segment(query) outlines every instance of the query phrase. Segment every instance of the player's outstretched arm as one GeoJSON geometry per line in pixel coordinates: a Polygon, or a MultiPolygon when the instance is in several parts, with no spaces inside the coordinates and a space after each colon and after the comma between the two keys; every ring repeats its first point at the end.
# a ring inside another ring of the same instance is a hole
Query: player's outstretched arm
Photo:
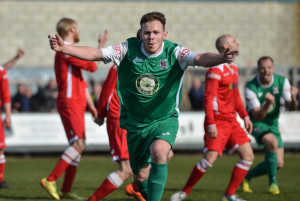
{"type": "Polygon", "coordinates": [[[15,65],[18,60],[22,57],[24,56],[25,52],[24,50],[20,48],[19,50],[18,48],[17,54],[12,58],[8,61],[2,65],[6,70],[8,70],[15,65]]]}
{"type": "Polygon", "coordinates": [[[76,57],[83,60],[94,61],[102,61],[103,59],[102,50],[97,48],[85,47],[73,46],[65,44],[64,43],[61,37],[59,37],[56,33],[54,38],[50,35],[48,36],[51,49],[57,52],[61,52],[67,54],[71,56],[76,57]]]}
{"type": "Polygon", "coordinates": [[[236,50],[231,50],[228,48],[227,48],[224,53],[217,54],[215,53],[209,53],[197,54],[194,59],[194,64],[198,66],[209,67],[215,66],[224,63],[232,63],[235,59],[235,58],[238,53],[238,51],[236,50]]]}

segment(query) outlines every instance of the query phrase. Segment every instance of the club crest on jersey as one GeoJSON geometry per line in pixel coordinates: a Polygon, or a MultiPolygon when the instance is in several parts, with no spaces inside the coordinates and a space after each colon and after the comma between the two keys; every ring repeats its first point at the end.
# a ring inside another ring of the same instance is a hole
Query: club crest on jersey
{"type": "Polygon", "coordinates": [[[115,45],[114,47],[117,55],[120,55],[121,54],[121,50],[120,45],[115,45]]]}
{"type": "Polygon", "coordinates": [[[278,87],[273,87],[273,94],[278,94],[279,92],[278,87]]]}
{"type": "Polygon", "coordinates": [[[155,94],[159,88],[159,83],[157,77],[151,74],[143,74],[138,77],[136,81],[136,87],[138,91],[142,94],[149,96],[155,94]]]}
{"type": "Polygon", "coordinates": [[[163,59],[165,60],[160,60],[160,69],[167,69],[168,67],[168,63],[167,59],[163,59]]]}
{"type": "Polygon", "coordinates": [[[258,92],[258,97],[260,98],[263,94],[263,92],[258,92]]]}

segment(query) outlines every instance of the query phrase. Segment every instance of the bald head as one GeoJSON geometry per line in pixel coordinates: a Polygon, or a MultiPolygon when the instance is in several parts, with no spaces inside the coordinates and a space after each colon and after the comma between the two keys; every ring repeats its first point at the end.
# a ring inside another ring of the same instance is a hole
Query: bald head
{"type": "Polygon", "coordinates": [[[217,38],[216,43],[216,47],[220,53],[224,52],[227,48],[230,48],[232,50],[237,50],[238,52],[238,48],[239,44],[236,41],[235,37],[229,34],[224,34],[217,38]]]}

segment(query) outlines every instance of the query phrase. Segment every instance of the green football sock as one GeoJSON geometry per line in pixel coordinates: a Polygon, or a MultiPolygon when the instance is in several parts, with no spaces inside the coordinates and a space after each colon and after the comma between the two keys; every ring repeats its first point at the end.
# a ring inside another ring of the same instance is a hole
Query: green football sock
{"type": "Polygon", "coordinates": [[[245,178],[245,179],[249,181],[253,178],[258,177],[262,175],[264,175],[268,173],[267,167],[267,163],[268,162],[264,161],[262,162],[257,165],[252,169],[249,171],[245,178]]]}
{"type": "Polygon", "coordinates": [[[149,200],[146,201],[160,201],[163,193],[165,184],[167,179],[168,173],[167,163],[159,164],[161,163],[156,163],[152,162],[151,165],[151,169],[148,181],[148,186],[149,200]]]}
{"type": "Polygon", "coordinates": [[[271,185],[273,183],[278,185],[277,178],[276,179],[277,173],[278,162],[277,159],[277,154],[273,152],[271,152],[267,150],[265,155],[265,159],[267,163],[268,166],[267,167],[269,179],[269,185],[271,185]]]}
{"type": "Polygon", "coordinates": [[[135,182],[139,191],[145,200],[148,200],[148,190],[147,186],[148,184],[148,180],[147,180],[143,182],[142,183],[137,181],[136,179],[135,182]]]}

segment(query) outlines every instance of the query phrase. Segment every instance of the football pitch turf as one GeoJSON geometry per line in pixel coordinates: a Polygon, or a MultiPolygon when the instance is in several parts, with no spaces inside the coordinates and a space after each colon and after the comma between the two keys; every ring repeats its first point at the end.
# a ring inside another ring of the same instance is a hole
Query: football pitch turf
{"type": "MultiPolygon", "coordinates": [[[[0,201],[22,201],[26,200],[35,201],[43,201],[52,200],[49,196],[39,184],[41,178],[47,176],[54,167],[60,156],[56,155],[55,157],[45,156],[24,157],[6,156],[7,165],[6,163],[5,181],[13,187],[10,189],[0,189],[0,201]]],[[[287,153],[285,156],[285,167],[279,171],[278,176],[279,185],[281,193],[278,195],[270,195],[268,192],[268,184],[267,175],[251,180],[251,188],[255,191],[251,194],[243,193],[239,187],[236,193],[241,197],[249,201],[295,201],[300,200],[300,153],[287,153]]],[[[214,165],[194,188],[186,201],[220,201],[223,194],[229,181],[233,167],[238,159],[237,155],[225,155],[218,159],[214,165]]],[[[77,175],[72,190],[82,197],[87,197],[93,193],[110,173],[118,167],[112,162],[110,155],[90,155],[84,154],[78,168],[77,175]]],[[[162,200],[168,201],[170,196],[181,189],[184,185],[192,169],[196,163],[202,156],[202,154],[175,154],[174,158],[169,162],[169,174],[162,200]]],[[[126,201],[135,200],[131,197],[125,195],[124,190],[125,185],[133,181],[131,179],[126,182],[117,190],[104,199],[108,201],[126,201]]],[[[254,165],[263,160],[263,154],[259,153],[255,157],[254,165]]],[[[58,181],[58,189],[61,188],[63,175],[58,181]]]]}

